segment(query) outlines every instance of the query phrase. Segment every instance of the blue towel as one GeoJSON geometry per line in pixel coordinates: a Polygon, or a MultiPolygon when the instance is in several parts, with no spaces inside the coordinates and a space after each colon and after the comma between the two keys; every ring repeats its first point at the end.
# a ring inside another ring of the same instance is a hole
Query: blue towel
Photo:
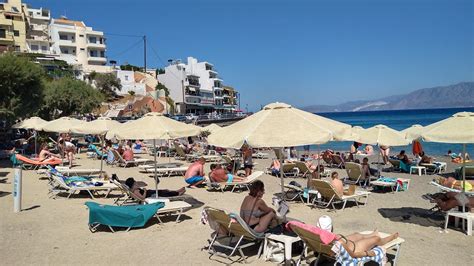
{"type": "Polygon", "coordinates": [[[385,251],[382,247],[376,246],[370,251],[374,251],[376,255],[374,256],[369,256],[358,258],[354,258],[350,256],[350,255],[345,249],[342,245],[342,244],[337,241],[336,241],[332,249],[332,250],[336,255],[336,261],[342,265],[343,266],[357,266],[359,262],[364,262],[373,261],[379,264],[380,265],[384,265],[385,261],[385,251]]]}

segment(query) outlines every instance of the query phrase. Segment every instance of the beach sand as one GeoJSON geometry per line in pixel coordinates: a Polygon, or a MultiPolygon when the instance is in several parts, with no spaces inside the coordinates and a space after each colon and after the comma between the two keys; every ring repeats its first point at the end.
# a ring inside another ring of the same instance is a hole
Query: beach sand
{"type": "MultiPolygon", "coordinates": [[[[202,206],[207,205],[238,212],[242,200],[248,192],[234,193],[209,192],[204,189],[188,189],[187,194],[193,197],[188,201],[194,207],[185,213],[180,223],[175,223],[173,218],[164,218],[164,224],[158,224],[154,218],[143,228],[133,229],[128,232],[111,233],[106,227],[95,233],[91,233],[88,228],[88,211],[84,203],[92,199],[84,195],[76,195],[69,199],[61,197],[54,199],[48,198],[47,179],[39,175],[34,171],[23,171],[23,196],[21,213],[13,213],[13,198],[11,194],[13,187],[13,170],[7,160],[1,161],[0,180],[0,250],[3,265],[45,264],[57,265],[64,264],[106,264],[215,265],[222,264],[215,260],[209,260],[209,255],[203,248],[207,246],[211,230],[209,226],[199,224],[202,206]]],[[[396,173],[385,173],[386,176],[409,178],[411,183],[408,191],[392,193],[371,193],[367,206],[358,207],[349,205],[344,211],[333,211],[311,208],[302,203],[290,203],[290,212],[288,216],[314,225],[319,216],[328,215],[332,217],[335,232],[346,235],[353,232],[377,229],[386,233],[399,232],[406,242],[402,245],[398,265],[465,265],[474,259],[472,251],[474,239],[463,232],[450,228],[447,233],[442,232],[443,216],[431,216],[429,209],[435,205],[421,198],[423,194],[437,192],[436,188],[428,184],[436,175],[421,176],[396,173]]],[[[131,176],[147,182],[150,189],[154,189],[154,180],[146,174],[139,173],[137,167],[127,168],[112,167],[105,165],[108,174],[116,173],[122,181],[131,176]]],[[[280,179],[265,174],[262,178],[266,186],[265,201],[270,204],[273,194],[280,191],[280,179]]],[[[160,188],[177,189],[185,185],[182,175],[169,178],[161,178],[160,188]]],[[[79,168],[100,168],[100,161],[85,158],[85,154],[80,154],[77,163],[79,168]]],[[[105,204],[113,204],[117,191],[109,199],[98,198],[94,201],[105,204]]],[[[270,160],[256,160],[259,169],[269,166],[270,160]]],[[[259,259],[254,255],[250,259],[253,264],[272,264],[259,259]]],[[[301,184],[305,184],[305,179],[285,179],[285,182],[295,180],[301,184]]],[[[346,176],[344,170],[337,170],[341,177],[346,176]]],[[[159,158],[159,162],[168,162],[169,158],[159,158]]],[[[453,171],[453,165],[448,163],[448,172],[453,171]]],[[[221,261],[230,262],[217,257],[212,257],[221,261]]],[[[205,167],[209,169],[209,162],[205,167]]]]}

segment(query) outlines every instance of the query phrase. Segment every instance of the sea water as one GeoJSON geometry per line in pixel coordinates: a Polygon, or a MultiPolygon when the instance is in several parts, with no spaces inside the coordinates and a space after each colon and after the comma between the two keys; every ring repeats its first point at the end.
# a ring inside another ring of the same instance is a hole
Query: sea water
{"type": "MultiPolygon", "coordinates": [[[[456,113],[465,111],[474,112],[474,108],[452,108],[448,109],[430,109],[408,110],[375,111],[355,112],[343,112],[321,113],[316,114],[322,116],[354,126],[360,126],[364,128],[368,128],[379,124],[383,124],[397,130],[402,130],[416,124],[426,126],[447,118],[456,113]]],[[[461,153],[463,148],[461,144],[451,144],[427,142],[422,142],[423,150],[429,155],[444,155],[450,150],[456,153],[461,153]]],[[[331,149],[341,151],[350,151],[351,142],[330,142],[325,144],[311,147],[312,151],[318,150],[331,149]]],[[[406,150],[408,154],[411,154],[411,145],[406,146],[391,147],[391,154],[397,153],[402,149],[406,150]]],[[[466,148],[472,158],[474,155],[474,144],[468,144],[466,148]]],[[[456,131],[456,128],[451,129],[456,131]]]]}

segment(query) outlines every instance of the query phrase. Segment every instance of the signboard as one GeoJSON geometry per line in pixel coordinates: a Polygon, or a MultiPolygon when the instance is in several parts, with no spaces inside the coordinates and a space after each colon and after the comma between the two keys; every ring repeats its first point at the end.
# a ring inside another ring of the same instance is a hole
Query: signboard
{"type": "Polygon", "coordinates": [[[21,166],[17,166],[14,171],[13,190],[13,195],[14,201],[13,199],[14,204],[13,209],[15,213],[17,213],[21,211],[21,207],[22,187],[22,171],[21,166]]]}

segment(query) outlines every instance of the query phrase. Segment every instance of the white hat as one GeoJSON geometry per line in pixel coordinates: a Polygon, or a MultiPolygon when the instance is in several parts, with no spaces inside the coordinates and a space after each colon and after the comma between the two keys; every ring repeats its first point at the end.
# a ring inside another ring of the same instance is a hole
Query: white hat
{"type": "Polygon", "coordinates": [[[320,217],[317,222],[317,226],[322,229],[327,231],[332,232],[332,221],[331,217],[327,216],[328,215],[324,215],[320,217]]]}

